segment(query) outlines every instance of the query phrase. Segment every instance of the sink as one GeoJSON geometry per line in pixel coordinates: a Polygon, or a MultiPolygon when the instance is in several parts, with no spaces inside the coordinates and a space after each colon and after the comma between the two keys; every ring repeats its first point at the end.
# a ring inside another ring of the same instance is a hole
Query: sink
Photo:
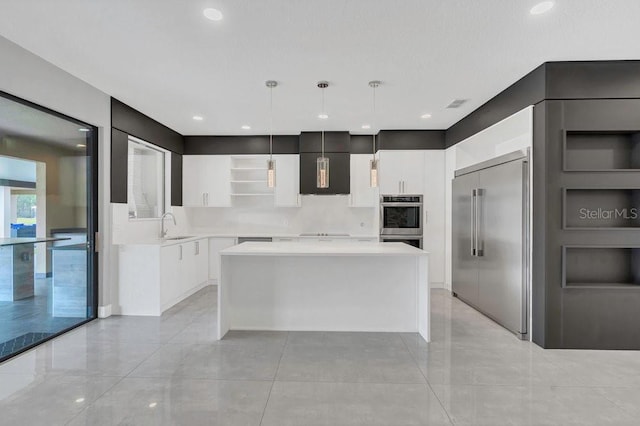
{"type": "Polygon", "coordinates": [[[166,241],[173,241],[185,239],[192,238],[192,236],[178,236],[174,237],[168,237],[162,238],[166,241]]]}

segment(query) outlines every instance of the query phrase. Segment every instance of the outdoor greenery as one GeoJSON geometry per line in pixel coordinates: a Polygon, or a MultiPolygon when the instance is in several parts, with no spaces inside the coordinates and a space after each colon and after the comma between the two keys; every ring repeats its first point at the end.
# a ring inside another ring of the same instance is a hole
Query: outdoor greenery
{"type": "Polygon", "coordinates": [[[36,194],[21,194],[17,196],[17,217],[19,223],[27,223],[19,219],[34,219],[35,224],[36,210],[36,194]]]}

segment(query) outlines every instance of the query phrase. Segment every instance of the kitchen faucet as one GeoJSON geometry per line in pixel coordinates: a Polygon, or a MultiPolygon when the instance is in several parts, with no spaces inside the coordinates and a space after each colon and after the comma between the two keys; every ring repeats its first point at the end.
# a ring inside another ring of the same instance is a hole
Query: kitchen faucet
{"type": "Polygon", "coordinates": [[[173,221],[175,227],[175,225],[177,225],[175,217],[171,212],[165,212],[161,217],[161,229],[160,238],[165,238],[168,232],[168,229],[165,229],[164,225],[164,221],[166,217],[171,217],[173,221]]]}

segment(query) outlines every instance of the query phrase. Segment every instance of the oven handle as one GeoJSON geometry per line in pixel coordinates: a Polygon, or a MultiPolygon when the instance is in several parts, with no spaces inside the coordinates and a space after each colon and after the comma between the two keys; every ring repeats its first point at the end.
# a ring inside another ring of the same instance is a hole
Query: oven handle
{"type": "Polygon", "coordinates": [[[383,207],[422,207],[424,203],[386,203],[384,202],[380,204],[383,207]]]}

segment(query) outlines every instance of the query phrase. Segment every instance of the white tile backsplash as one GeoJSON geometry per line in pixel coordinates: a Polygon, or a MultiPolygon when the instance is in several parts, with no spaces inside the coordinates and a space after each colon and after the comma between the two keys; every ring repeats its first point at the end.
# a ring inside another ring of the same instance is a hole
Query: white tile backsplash
{"type": "Polygon", "coordinates": [[[311,233],[346,233],[354,235],[378,235],[378,208],[349,208],[349,196],[318,196],[309,195],[301,197],[301,208],[279,208],[264,206],[220,208],[186,208],[192,233],[232,233],[245,234],[256,233],[263,234],[276,233],[288,234],[311,233]]]}

